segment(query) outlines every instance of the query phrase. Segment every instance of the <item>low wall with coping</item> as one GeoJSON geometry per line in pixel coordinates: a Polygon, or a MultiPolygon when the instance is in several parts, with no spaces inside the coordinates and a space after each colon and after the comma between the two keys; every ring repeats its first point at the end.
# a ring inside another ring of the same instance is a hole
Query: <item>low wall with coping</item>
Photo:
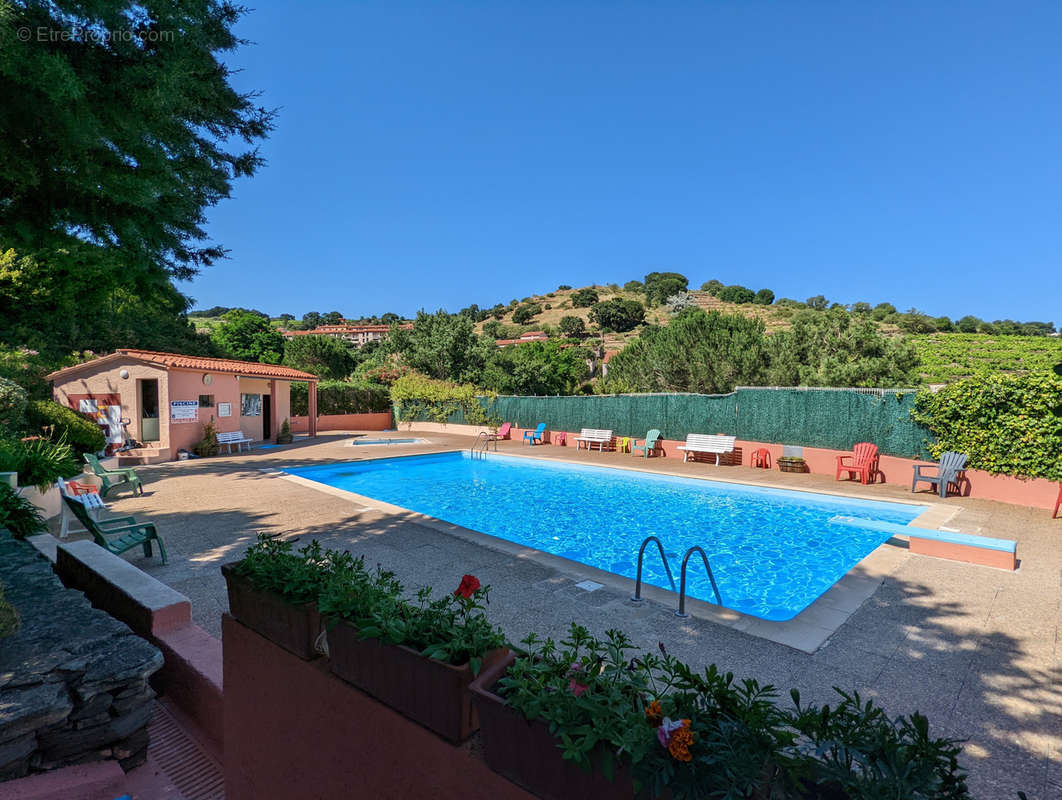
{"type": "Polygon", "coordinates": [[[219,754],[223,751],[223,695],[221,643],[191,621],[191,605],[189,599],[131,564],[88,540],[58,544],[55,570],[66,585],[80,590],[95,605],[126,624],[161,650],[163,655],[163,664],[151,683],[175,703],[200,729],[212,749],[219,754]]]}
{"type": "MultiPolygon", "coordinates": [[[[0,781],[13,780],[17,783],[0,783],[0,797],[31,797],[23,782],[25,776],[108,759],[127,771],[144,762],[148,744],[148,724],[155,695],[148,679],[162,667],[163,657],[157,648],[132,632],[128,626],[91,605],[81,592],[64,587],[49,564],[29,543],[14,540],[8,532],[0,529],[0,577],[7,599],[21,615],[21,628],[0,642],[0,781]]],[[[30,780],[29,788],[54,785],[51,780],[30,780]]],[[[114,767],[90,772],[114,774],[114,767]]]]}
{"type": "MultiPolygon", "coordinates": [[[[317,420],[317,432],[343,430],[389,430],[392,426],[392,416],[390,411],[386,412],[336,415],[318,415],[317,420]]],[[[309,429],[309,418],[305,416],[293,416],[289,418],[292,433],[306,433],[309,429]]]]}
{"type": "Polygon", "coordinates": [[[435,800],[466,800],[485,797],[494,800],[533,800],[533,796],[490,770],[475,746],[455,746],[331,674],[327,657],[305,662],[262,637],[226,614],[223,618],[225,686],[225,795],[228,800],[259,800],[263,798],[431,798],[435,800]]]}
{"type": "MultiPolygon", "coordinates": [[[[1023,480],[1012,476],[995,475],[979,470],[966,470],[967,483],[963,487],[964,496],[1038,508],[1053,509],[1058,493],[1058,483],[1042,479],[1023,480]]],[[[879,460],[878,481],[903,485],[911,482],[914,465],[929,463],[925,461],[882,455],[879,460]]],[[[720,464],[738,464],[751,465],[751,454],[757,450],[766,448],[771,456],[772,469],[776,469],[777,458],[782,455],[783,444],[739,440],[735,444],[735,454],[720,457],[720,464]]],[[[835,475],[836,457],[851,452],[823,448],[803,447],[803,457],[810,473],[835,475]]],[[[486,429],[480,426],[415,422],[401,424],[401,428],[429,432],[442,432],[474,436],[486,429]]],[[[677,448],[685,442],[676,440],[661,440],[657,454],[667,458],[683,459],[683,451],[677,448]]],[[[575,447],[574,437],[578,436],[578,432],[565,432],[566,440],[561,446],[575,447]]],[[[522,441],[524,429],[513,427],[509,435],[512,440],[522,441]]],[[[547,430],[544,441],[548,444],[556,441],[557,430],[547,430]]],[[[714,456],[707,456],[708,460],[714,464],[714,456]]],[[[919,488],[930,488],[924,482],[919,488]]]]}

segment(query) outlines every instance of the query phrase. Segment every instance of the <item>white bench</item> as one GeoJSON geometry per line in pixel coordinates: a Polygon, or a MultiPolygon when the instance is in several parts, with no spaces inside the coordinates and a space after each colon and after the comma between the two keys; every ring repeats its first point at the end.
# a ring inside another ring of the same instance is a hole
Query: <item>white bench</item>
{"type": "Polygon", "coordinates": [[[613,430],[589,429],[581,429],[580,435],[574,439],[576,441],[578,450],[584,442],[589,452],[592,448],[593,444],[597,444],[600,452],[605,445],[611,445],[613,437],[613,430]]]}
{"type": "Polygon", "coordinates": [[[254,443],[254,440],[244,435],[242,431],[235,431],[231,432],[224,432],[216,434],[219,446],[227,446],[230,453],[234,444],[237,448],[237,453],[241,450],[243,445],[247,445],[247,449],[250,450],[250,445],[254,443]]]}
{"type": "Polygon", "coordinates": [[[736,436],[697,434],[688,434],[685,444],[676,448],[684,451],[684,463],[688,460],[690,453],[709,453],[715,455],[716,465],[720,463],[720,454],[733,453],[735,448],[736,436]]]}

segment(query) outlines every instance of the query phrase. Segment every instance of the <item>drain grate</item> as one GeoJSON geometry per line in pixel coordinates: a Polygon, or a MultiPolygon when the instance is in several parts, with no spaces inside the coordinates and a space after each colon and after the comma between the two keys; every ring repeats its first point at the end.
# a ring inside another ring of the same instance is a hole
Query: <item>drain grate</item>
{"type": "Polygon", "coordinates": [[[156,702],[154,712],[149,725],[149,754],[186,800],[224,800],[224,777],[220,766],[185,731],[163,705],[156,702]]]}

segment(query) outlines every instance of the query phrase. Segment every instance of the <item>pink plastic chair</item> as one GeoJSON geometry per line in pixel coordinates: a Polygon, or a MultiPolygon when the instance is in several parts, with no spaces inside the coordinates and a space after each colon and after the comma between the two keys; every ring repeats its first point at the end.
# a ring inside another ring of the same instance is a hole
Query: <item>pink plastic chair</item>
{"type": "Polygon", "coordinates": [[[503,440],[509,440],[512,424],[509,422],[504,422],[498,429],[495,434],[488,434],[488,440],[492,441],[503,440]]]}

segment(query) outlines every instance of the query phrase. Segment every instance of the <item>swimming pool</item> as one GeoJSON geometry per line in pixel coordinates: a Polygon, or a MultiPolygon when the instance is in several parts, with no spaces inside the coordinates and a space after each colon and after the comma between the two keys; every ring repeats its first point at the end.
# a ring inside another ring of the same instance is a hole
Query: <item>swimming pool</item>
{"type": "MultiPolygon", "coordinates": [[[[886,532],[828,524],[831,517],[841,515],[904,524],[918,516],[927,506],[844,498],[835,496],[495,454],[475,459],[465,451],[322,465],[286,470],[291,474],[379,500],[634,579],[638,548],[647,535],[660,537],[677,580],[682,556],[693,545],[701,545],[709,556],[724,606],[767,620],[790,620],[815,600],[863,558],[890,537],[886,532]]],[[[714,602],[714,594],[701,564],[690,561],[688,596],[714,602]]],[[[671,588],[658,553],[652,545],[646,552],[643,580],[656,586],[671,588]]]]}

